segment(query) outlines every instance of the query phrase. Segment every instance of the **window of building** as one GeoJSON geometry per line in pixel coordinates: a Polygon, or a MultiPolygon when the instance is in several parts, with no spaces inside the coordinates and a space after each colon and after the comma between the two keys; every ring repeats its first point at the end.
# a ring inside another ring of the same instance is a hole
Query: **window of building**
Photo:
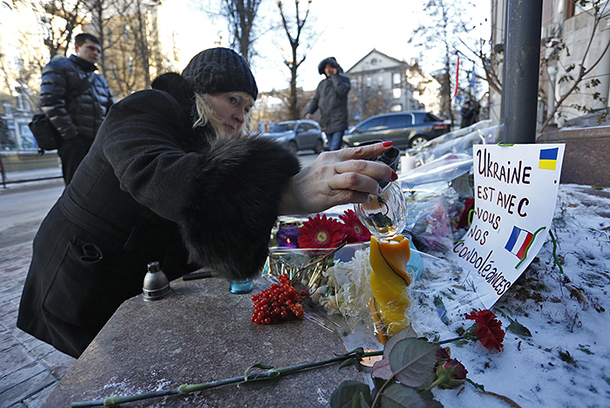
{"type": "Polygon", "coordinates": [[[576,0],[568,0],[566,1],[566,5],[565,18],[567,19],[571,18],[583,12],[589,8],[591,8],[591,4],[587,4],[591,2],[587,2],[583,5],[580,1],[576,0]]]}
{"type": "Polygon", "coordinates": [[[378,85],[379,87],[383,87],[383,76],[378,76],[378,85]]]}
{"type": "Polygon", "coordinates": [[[366,80],[366,85],[367,87],[371,87],[372,85],[372,79],[371,77],[367,77],[366,80]]]}
{"type": "Polygon", "coordinates": [[[400,85],[401,81],[401,77],[400,73],[394,73],[393,76],[393,84],[396,85],[400,85]]]}
{"type": "Polygon", "coordinates": [[[133,72],[133,62],[134,58],[130,56],[128,59],[127,64],[128,72],[128,76],[132,76],[133,72]]]}
{"type": "Polygon", "coordinates": [[[403,110],[402,105],[403,104],[394,104],[390,106],[390,111],[393,112],[399,112],[403,110]]]}
{"type": "Polygon", "coordinates": [[[16,106],[17,110],[26,111],[30,111],[30,105],[27,96],[23,87],[16,87],[15,90],[17,95],[16,96],[16,106]]]}
{"type": "Polygon", "coordinates": [[[130,42],[130,25],[128,24],[127,23],[124,27],[123,35],[125,44],[130,42]]]}
{"type": "Polygon", "coordinates": [[[396,99],[400,98],[402,95],[402,89],[400,88],[393,88],[392,93],[393,93],[393,97],[396,99]]]}

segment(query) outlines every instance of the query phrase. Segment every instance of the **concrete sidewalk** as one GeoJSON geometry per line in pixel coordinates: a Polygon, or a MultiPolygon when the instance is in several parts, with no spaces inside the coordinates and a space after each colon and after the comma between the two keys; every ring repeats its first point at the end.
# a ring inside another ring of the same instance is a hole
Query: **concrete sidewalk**
{"type": "Polygon", "coordinates": [[[16,327],[16,322],[19,303],[31,256],[31,242],[0,248],[0,264],[2,268],[0,275],[0,408],[6,408],[39,407],[53,390],[59,381],[68,371],[76,360],[56,350],[51,346],[25,333],[16,327]]]}
{"type": "MultiPolygon", "coordinates": [[[[16,327],[18,308],[32,253],[32,242],[28,241],[0,248],[0,408],[28,408],[40,407],[56,386],[58,382],[68,371],[76,360],[56,350],[51,346],[27,334],[16,327]]],[[[20,184],[36,184],[44,181],[33,180],[49,180],[61,178],[61,168],[49,168],[24,171],[7,172],[4,180],[0,179],[0,190],[4,181],[9,181],[9,186],[20,184]]]]}
{"type": "Polygon", "coordinates": [[[21,183],[54,179],[58,179],[62,178],[62,170],[58,167],[52,167],[50,168],[38,169],[23,171],[17,171],[5,172],[4,177],[0,176],[0,186],[21,183]]]}

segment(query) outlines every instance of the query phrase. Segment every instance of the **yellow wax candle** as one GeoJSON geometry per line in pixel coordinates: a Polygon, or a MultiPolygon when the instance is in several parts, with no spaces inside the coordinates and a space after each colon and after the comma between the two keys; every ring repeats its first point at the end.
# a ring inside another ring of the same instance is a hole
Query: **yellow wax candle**
{"type": "Polygon", "coordinates": [[[406,266],[410,258],[409,239],[400,235],[390,240],[378,240],[371,236],[370,259],[372,270],[370,282],[374,298],[371,303],[370,307],[376,322],[377,335],[383,343],[390,337],[408,326],[408,321],[405,313],[410,303],[407,292],[407,286],[411,284],[411,279],[406,272],[406,266]]]}

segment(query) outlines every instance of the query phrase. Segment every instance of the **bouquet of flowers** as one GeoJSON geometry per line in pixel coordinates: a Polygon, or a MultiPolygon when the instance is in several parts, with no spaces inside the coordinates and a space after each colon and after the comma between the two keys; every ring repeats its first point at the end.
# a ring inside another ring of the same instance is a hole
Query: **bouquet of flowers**
{"type": "MultiPolygon", "coordinates": [[[[330,277],[328,271],[344,264],[353,266],[351,262],[359,251],[367,249],[371,236],[370,232],[360,221],[353,210],[347,210],[337,218],[330,217],[325,214],[317,214],[308,218],[298,229],[298,235],[295,235],[294,223],[290,224],[291,232],[290,239],[276,239],[279,246],[270,248],[268,271],[272,276],[288,275],[291,284],[306,288],[315,303],[324,306],[328,306],[337,313],[336,301],[331,302],[334,306],[326,305],[327,301],[334,297],[345,279],[338,279],[333,272],[330,277]]],[[[368,254],[360,257],[368,261],[368,254]]]]}
{"type": "MultiPolygon", "coordinates": [[[[296,248],[336,248],[344,244],[363,242],[369,242],[371,235],[367,228],[363,226],[353,210],[346,210],[343,214],[339,216],[339,220],[329,217],[325,214],[317,214],[308,218],[298,230],[296,248]]],[[[279,246],[286,247],[295,247],[294,240],[287,242],[278,239],[279,246]]]]}

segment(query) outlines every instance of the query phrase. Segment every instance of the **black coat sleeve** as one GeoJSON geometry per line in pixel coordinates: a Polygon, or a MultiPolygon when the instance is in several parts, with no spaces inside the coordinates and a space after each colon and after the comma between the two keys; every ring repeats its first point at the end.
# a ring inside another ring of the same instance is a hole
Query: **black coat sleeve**
{"type": "Polygon", "coordinates": [[[187,245],[194,260],[201,264],[207,264],[231,279],[251,277],[260,272],[267,257],[271,229],[278,215],[281,195],[290,177],[299,171],[299,161],[290,153],[271,141],[261,138],[254,137],[242,139],[215,142],[207,155],[207,159],[202,165],[196,178],[196,186],[193,190],[181,224],[187,245]]]}
{"type": "Polygon", "coordinates": [[[281,196],[290,178],[300,170],[299,160],[284,148],[270,140],[255,136],[229,140],[216,140],[195,151],[184,150],[185,139],[204,136],[191,130],[190,121],[179,103],[166,92],[151,90],[135,94],[114,105],[100,131],[96,143],[104,143],[104,155],[113,168],[122,189],[128,192],[138,202],[161,216],[178,224],[193,262],[199,265],[208,265],[229,279],[255,276],[263,266],[267,255],[271,228],[279,212],[281,196]]]}

